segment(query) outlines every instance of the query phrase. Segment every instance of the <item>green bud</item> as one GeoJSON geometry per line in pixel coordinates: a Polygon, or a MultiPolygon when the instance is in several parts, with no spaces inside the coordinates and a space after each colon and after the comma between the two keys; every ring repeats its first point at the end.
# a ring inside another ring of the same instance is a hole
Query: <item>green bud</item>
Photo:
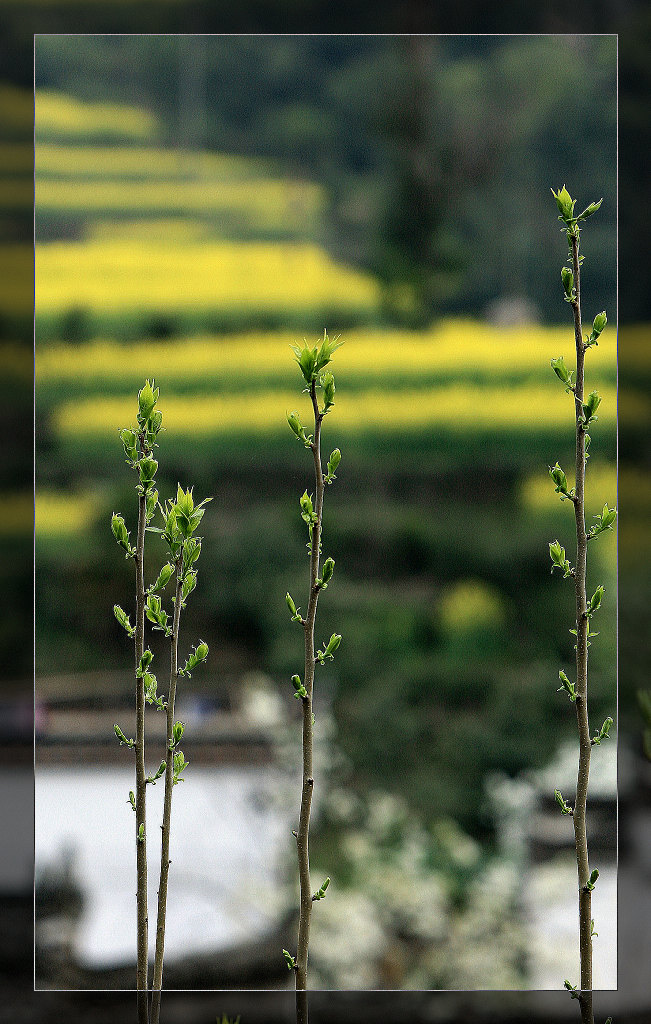
{"type": "Polygon", "coordinates": [[[566,299],[572,299],[574,291],[574,279],[572,270],[569,268],[564,266],[561,270],[561,277],[566,299]]]}
{"type": "Polygon", "coordinates": [[[148,593],[153,593],[164,588],[171,578],[174,571],[174,566],[170,563],[166,563],[162,568],[156,580],[148,589],[148,593]]]}
{"type": "Polygon", "coordinates": [[[282,951],[287,964],[289,970],[292,970],[296,968],[296,961],[294,957],[284,948],[282,951]]]}
{"type": "Polygon", "coordinates": [[[134,812],[136,812],[136,808],[135,795],[133,791],[129,791],[129,798],[127,802],[130,803],[131,806],[134,812]]]}
{"type": "Polygon", "coordinates": [[[335,472],[341,460],[341,452],[337,447],[331,454],[329,459],[327,468],[328,472],[324,479],[325,483],[330,484],[335,478],[335,472]]]}
{"type": "Polygon", "coordinates": [[[153,660],[153,655],[150,649],[146,649],[140,659],[139,666],[136,672],[136,678],[142,678],[153,660]]]}
{"type": "Polygon", "coordinates": [[[574,218],[574,208],[576,201],[572,199],[564,184],[563,187],[556,192],[552,189],[551,190],[556,200],[560,215],[560,219],[564,220],[566,223],[574,218]]]}
{"type": "Polygon", "coordinates": [[[558,540],[549,543],[550,556],[555,566],[563,566],[565,559],[565,549],[558,540]]]}
{"type": "Polygon", "coordinates": [[[200,641],[198,645],[193,649],[184,666],[179,672],[180,675],[190,677],[192,672],[196,666],[202,663],[207,657],[209,650],[207,643],[200,641]]]}
{"type": "Polygon", "coordinates": [[[138,466],[141,482],[145,488],[153,482],[158,466],[157,461],[149,457],[145,457],[139,461],[138,466]]]}
{"type": "Polygon", "coordinates": [[[185,780],[181,776],[182,773],[189,764],[185,759],[183,752],[180,750],[174,751],[173,760],[173,785],[174,785],[185,780]]]}
{"type": "Polygon", "coordinates": [[[188,570],[184,576],[181,589],[181,595],[182,607],[184,607],[186,599],[195,588],[197,579],[197,574],[195,570],[188,570]]]}
{"type": "Polygon", "coordinates": [[[114,610],[114,614],[119,624],[123,627],[130,637],[134,636],[136,631],[134,627],[131,626],[128,616],[120,606],[116,604],[113,609],[114,610]]]}
{"type": "Polygon", "coordinates": [[[189,568],[199,557],[201,552],[201,539],[190,538],[183,543],[183,565],[185,569],[189,568]]]}
{"type": "Polygon", "coordinates": [[[141,823],[138,830],[137,838],[137,842],[144,843],[145,841],[145,827],[144,823],[141,823]]]}
{"type": "Polygon", "coordinates": [[[586,883],[585,887],[588,891],[592,891],[595,887],[596,882],[599,876],[599,870],[595,868],[591,873],[589,880],[586,883]]]}
{"type": "Polygon", "coordinates": [[[304,348],[299,348],[293,345],[292,348],[296,357],[296,361],[300,369],[307,384],[310,385],[315,377],[315,368],[317,356],[317,348],[310,349],[304,339],[304,348]]]}
{"type": "Polygon", "coordinates": [[[326,659],[333,660],[334,653],[338,648],[342,639],[341,635],[336,634],[332,634],[325,649],[317,651],[316,657],[320,664],[323,664],[326,659]]]}
{"type": "Polygon", "coordinates": [[[315,369],[317,373],[325,367],[330,361],[334,352],[342,343],[337,344],[335,340],[331,341],[327,334],[327,330],[324,330],[324,336],[316,358],[315,369]]]}
{"type": "Polygon", "coordinates": [[[156,677],[153,673],[145,672],[143,678],[143,682],[145,694],[145,700],[148,704],[155,705],[158,710],[164,710],[167,706],[165,700],[157,695],[157,681],[156,677]]]}
{"type": "Polygon", "coordinates": [[[127,738],[119,726],[116,723],[114,726],[114,731],[116,736],[120,742],[120,745],[125,745],[131,748],[135,748],[135,740],[127,738]]]}
{"type": "Polygon", "coordinates": [[[575,684],[571,682],[565,673],[561,670],[559,670],[559,678],[562,685],[559,687],[557,692],[564,690],[568,695],[571,701],[575,702],[577,698],[577,694],[575,688],[575,684]]]}
{"type": "Polygon", "coordinates": [[[610,730],[613,724],[613,719],[609,715],[604,722],[599,732],[592,740],[592,744],[599,745],[602,740],[609,738],[610,730]]]}
{"type": "Polygon", "coordinates": [[[322,589],[325,589],[332,578],[334,573],[335,561],[330,557],[324,562],[320,584],[322,589]]]}
{"type": "Polygon", "coordinates": [[[127,428],[120,431],[120,436],[124,449],[126,455],[129,462],[134,463],[138,461],[137,442],[137,438],[134,431],[127,428]]]}
{"type": "Polygon", "coordinates": [[[158,779],[162,776],[166,769],[166,762],[162,760],[159,767],[154,775],[151,775],[146,778],[146,783],[154,785],[158,779]]]}
{"type": "Polygon", "coordinates": [[[336,391],[333,374],[328,372],[321,376],[319,382],[324,392],[324,401],[323,414],[325,415],[334,404],[334,396],[336,391]]]}
{"type": "Polygon", "coordinates": [[[317,901],[323,899],[325,896],[326,891],[330,883],[330,879],[331,878],[327,877],[320,888],[312,897],[312,901],[317,901]]]}
{"type": "Polygon", "coordinates": [[[138,394],[138,400],[139,408],[138,419],[139,423],[144,424],[148,420],[152,413],[158,400],[159,394],[159,389],[154,387],[154,381],[147,380],[144,386],[138,394]]]}
{"type": "Polygon", "coordinates": [[[572,497],[571,493],[568,489],[567,477],[557,461],[554,467],[550,467],[549,472],[552,479],[556,485],[555,491],[560,494],[562,499],[566,497],[572,497]]]}
{"type": "Polygon", "coordinates": [[[583,425],[586,426],[593,420],[598,418],[594,415],[601,402],[601,399],[597,391],[593,390],[588,396],[582,405],[583,412],[584,416],[583,421],[583,425]]]}
{"type": "Polygon", "coordinates": [[[593,321],[593,333],[596,339],[603,331],[607,324],[607,316],[605,310],[596,315],[593,321]]]}
{"type": "Polygon", "coordinates": [[[300,506],[303,513],[310,517],[312,516],[313,512],[313,504],[310,494],[309,496],[306,490],[300,499],[300,506]]]}
{"type": "Polygon", "coordinates": [[[586,613],[588,617],[590,616],[600,607],[605,588],[601,584],[591,597],[586,613]]]}
{"type": "Polygon", "coordinates": [[[286,594],[286,602],[292,616],[295,616],[297,613],[297,611],[295,603],[288,591],[286,594]]]}
{"type": "Polygon", "coordinates": [[[572,813],[572,808],[567,804],[559,790],[554,790],[555,799],[561,810],[562,815],[568,814],[572,813]]]}
{"type": "Polygon", "coordinates": [[[557,376],[566,386],[571,387],[572,385],[572,374],[565,365],[563,357],[559,357],[551,359],[551,366],[557,376]]]}
{"type": "Polygon", "coordinates": [[[170,750],[177,745],[182,737],[185,727],[184,723],[180,722],[174,722],[172,733],[172,739],[170,745],[170,750]]]}
{"type": "Polygon", "coordinates": [[[299,676],[294,674],[291,678],[291,681],[294,686],[296,691],[294,695],[296,699],[303,698],[308,696],[306,688],[303,685],[299,676]]]}
{"type": "Polygon", "coordinates": [[[119,545],[127,552],[127,558],[135,554],[135,549],[130,545],[129,536],[123,517],[119,514],[113,513],[111,521],[111,528],[114,536],[119,545]]]}
{"type": "Polygon", "coordinates": [[[572,985],[569,980],[565,979],[564,984],[565,988],[570,992],[572,998],[580,999],[580,996],[576,985],[572,985]]]}
{"type": "Polygon", "coordinates": [[[598,202],[594,202],[590,203],[588,207],[580,214],[578,216],[577,220],[584,220],[593,215],[600,207],[603,201],[602,197],[598,202]]]}
{"type": "Polygon", "coordinates": [[[159,411],[155,411],[148,421],[148,434],[157,435],[161,429],[163,414],[159,411]]]}
{"type": "Polygon", "coordinates": [[[170,633],[167,624],[169,617],[166,612],[162,609],[160,597],[154,594],[149,593],[147,596],[147,602],[145,608],[145,613],[149,621],[154,624],[153,628],[163,630],[168,636],[170,633]]]}

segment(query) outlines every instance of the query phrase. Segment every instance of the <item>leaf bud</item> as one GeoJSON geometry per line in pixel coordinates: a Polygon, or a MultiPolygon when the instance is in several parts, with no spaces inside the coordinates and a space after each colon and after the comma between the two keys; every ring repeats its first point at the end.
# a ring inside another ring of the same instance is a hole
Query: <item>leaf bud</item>
{"type": "Polygon", "coordinates": [[[596,338],[603,332],[607,324],[607,316],[605,310],[596,315],[593,321],[593,333],[596,338]]]}
{"type": "Polygon", "coordinates": [[[151,415],[154,409],[159,396],[159,389],[154,387],[154,381],[146,380],[145,385],[138,394],[138,398],[139,410],[138,419],[140,423],[145,423],[151,415]]]}
{"type": "Polygon", "coordinates": [[[572,388],[572,380],[573,372],[569,371],[564,362],[563,356],[551,359],[551,366],[557,376],[568,388],[572,388]]]}
{"type": "Polygon", "coordinates": [[[599,209],[603,201],[603,197],[599,201],[590,203],[582,212],[577,219],[580,220],[584,220],[591,216],[599,209]]]}
{"type": "Polygon", "coordinates": [[[135,432],[127,428],[120,431],[120,436],[125,453],[130,462],[137,462],[138,456],[136,444],[137,440],[135,432]]]}
{"type": "Polygon", "coordinates": [[[139,461],[138,465],[141,483],[146,487],[153,482],[158,466],[158,462],[150,457],[145,457],[139,461]]]}
{"type": "Polygon", "coordinates": [[[332,578],[334,572],[335,562],[333,558],[329,557],[324,563],[322,573],[322,587],[325,588],[332,578]]]}
{"type": "Polygon", "coordinates": [[[601,584],[591,597],[587,610],[587,615],[590,616],[600,607],[605,588],[601,584]]]}
{"type": "Polygon", "coordinates": [[[573,220],[574,205],[577,201],[572,199],[564,184],[563,187],[556,192],[552,189],[552,193],[555,197],[561,218],[566,222],[573,220]]]}
{"type": "Polygon", "coordinates": [[[574,287],[574,279],[572,270],[564,266],[561,271],[562,283],[567,297],[571,299],[574,287]]]}

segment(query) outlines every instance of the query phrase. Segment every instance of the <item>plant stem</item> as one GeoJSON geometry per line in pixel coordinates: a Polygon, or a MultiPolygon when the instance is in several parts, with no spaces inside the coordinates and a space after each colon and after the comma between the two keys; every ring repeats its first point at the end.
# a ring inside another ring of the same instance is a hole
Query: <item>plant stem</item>
{"type": "Polygon", "coordinates": [[[169,869],[170,828],[173,784],[173,767],[174,755],[172,750],[176,687],[178,678],[178,642],[182,595],[182,554],[176,562],[176,586],[170,659],[170,679],[166,715],[166,755],[165,784],[161,847],[161,856],[156,935],[156,945],[153,975],[153,990],[150,1024],[158,1024],[160,1011],[165,935],[166,913],[169,869]]]}
{"type": "MultiPolygon", "coordinates": [[[[148,1024],[147,992],[148,984],[148,926],[147,881],[146,816],[145,730],[145,701],[144,678],[136,678],[136,732],[135,747],[136,769],[136,838],[137,874],[137,966],[138,1024],[148,1024]],[[141,827],[144,838],[140,839],[141,827]]],[[[139,496],[139,510],[137,540],[135,560],[136,570],[136,609],[135,664],[137,673],[144,649],[145,590],[144,583],[144,552],[146,517],[146,497],[143,492],[139,496]]]]}
{"type": "Polygon", "coordinates": [[[579,735],[579,758],[576,795],[573,817],[579,888],[579,902],[581,1015],[583,1024],[593,1024],[592,990],[591,891],[585,886],[590,878],[586,824],[586,809],[591,749],[587,696],[588,642],[589,620],[587,614],[586,585],[586,566],[587,544],[584,507],[584,493],[586,462],[586,433],[583,423],[584,363],[585,348],[582,335],[580,296],[579,238],[577,228],[570,239],[576,295],[572,303],[574,318],[576,353],[575,413],[576,421],[575,478],[575,497],[574,504],[577,546],[575,574],[576,620],[576,710],[579,735]]]}
{"type": "Polygon", "coordinates": [[[323,414],[319,411],[316,394],[316,385],[313,380],[309,388],[314,412],[315,432],[310,446],[314,457],[316,489],[315,521],[311,533],[310,583],[309,602],[304,624],[305,642],[305,667],[304,684],[307,694],[302,700],[302,791],[297,843],[300,887],[300,906],[296,966],[296,990],[307,989],[307,965],[312,902],[310,879],[308,843],[311,804],[314,786],[313,771],[313,725],[312,721],[313,689],[315,666],[314,631],[319,589],[317,584],[319,569],[324,483],[320,450],[320,439],[323,414]]]}

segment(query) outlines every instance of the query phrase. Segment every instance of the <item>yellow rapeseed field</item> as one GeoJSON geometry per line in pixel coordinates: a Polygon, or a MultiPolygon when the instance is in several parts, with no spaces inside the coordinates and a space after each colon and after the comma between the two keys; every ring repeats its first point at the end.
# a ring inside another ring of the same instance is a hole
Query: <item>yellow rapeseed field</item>
{"type": "Polygon", "coordinates": [[[323,206],[323,190],[316,184],[287,179],[276,180],[268,178],[251,181],[222,181],[217,187],[211,179],[180,181],[145,180],[127,182],[116,180],[60,180],[47,178],[36,181],[35,198],[39,211],[80,211],[90,215],[103,212],[137,211],[138,215],[162,211],[181,211],[245,216],[260,231],[292,227],[318,215],[323,206]]]}
{"type": "MultiPolygon", "coordinates": [[[[530,326],[506,329],[464,320],[447,320],[426,331],[364,329],[346,331],[336,355],[337,377],[373,379],[390,377],[392,372],[413,376],[438,373],[466,377],[475,374],[503,376],[530,374],[538,379],[548,371],[550,383],[556,382],[549,364],[553,356],[564,355],[569,366],[575,342],[571,328],[530,326]]],[[[139,342],[126,346],[110,340],[98,340],[81,345],[45,347],[37,353],[36,368],[38,381],[111,379],[136,383],[152,375],[173,385],[174,379],[194,380],[209,375],[263,374],[270,380],[287,378],[292,372],[292,356],[289,346],[303,342],[293,332],[251,333],[218,337],[199,337],[139,342]]],[[[590,351],[588,370],[591,381],[615,371],[614,339],[605,333],[601,344],[590,351]]]]}
{"type": "Polygon", "coordinates": [[[335,262],[323,249],[311,244],[282,244],[221,242],[169,247],[162,242],[130,241],[101,242],[92,241],[85,243],[58,242],[38,245],[36,249],[36,314],[81,306],[97,311],[114,311],[134,308],[164,310],[227,307],[258,307],[303,308],[333,303],[343,307],[374,309],[379,299],[378,285],[370,276],[335,262]]]}
{"type": "Polygon", "coordinates": [[[148,141],[155,135],[158,123],[154,115],[143,109],[123,104],[104,102],[87,102],[57,91],[37,90],[35,98],[35,122],[36,134],[47,137],[68,136],[82,137],[98,133],[109,134],[119,138],[133,138],[148,141]]]}
{"type": "MultiPolygon", "coordinates": [[[[508,388],[455,385],[393,392],[377,388],[340,396],[337,402],[337,429],[343,432],[411,432],[434,428],[463,435],[479,428],[534,433],[567,421],[569,429],[573,421],[573,410],[562,388],[527,386],[508,388]]],[[[166,428],[176,435],[188,435],[196,438],[227,434],[270,435],[286,429],[285,413],[296,409],[309,424],[308,399],[291,391],[279,391],[186,397],[167,396],[161,404],[166,428]]],[[[119,428],[133,420],[133,401],[131,397],[103,398],[98,396],[65,403],[53,410],[54,429],[62,436],[87,435],[115,435],[119,428]]],[[[599,419],[606,429],[614,424],[615,399],[614,388],[602,389],[605,411],[599,419]]]]}
{"type": "MultiPolygon", "coordinates": [[[[616,503],[617,491],[617,471],[615,465],[596,461],[591,457],[587,464],[586,479],[586,505],[590,514],[595,514],[600,510],[606,500],[612,508],[616,503]]],[[[520,501],[524,508],[536,513],[560,507],[559,497],[550,481],[549,472],[541,472],[523,480],[520,489],[520,501]]],[[[573,466],[564,466],[570,487],[574,484],[573,466]]]]}
{"type": "MultiPolygon", "coordinates": [[[[34,157],[37,181],[53,175],[69,181],[76,178],[111,179],[130,177],[160,179],[209,178],[214,182],[277,175],[277,170],[271,160],[229,154],[138,146],[62,145],[37,141],[34,157]]],[[[32,148],[28,148],[30,168],[32,163],[32,148]]],[[[129,200],[125,194],[125,203],[129,200]]],[[[1,152],[9,147],[2,147],[1,152]]]]}

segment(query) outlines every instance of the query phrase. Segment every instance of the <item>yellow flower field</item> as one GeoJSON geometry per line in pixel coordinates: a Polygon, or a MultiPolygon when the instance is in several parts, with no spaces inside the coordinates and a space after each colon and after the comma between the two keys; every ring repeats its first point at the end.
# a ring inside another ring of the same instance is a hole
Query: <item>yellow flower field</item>
{"type": "MultiPolygon", "coordinates": [[[[386,379],[393,372],[414,376],[437,373],[470,376],[479,372],[498,377],[529,373],[538,379],[548,371],[550,383],[555,381],[549,362],[553,356],[564,355],[569,366],[574,344],[572,328],[529,326],[509,330],[465,320],[447,320],[424,332],[370,329],[346,331],[341,340],[346,342],[336,351],[338,378],[386,379]]],[[[180,338],[169,341],[143,341],[127,346],[108,340],[98,340],[82,345],[45,347],[36,354],[37,381],[112,379],[137,383],[150,376],[173,383],[176,377],[191,381],[209,375],[264,374],[269,380],[286,378],[293,372],[290,346],[303,343],[301,338],[291,332],[253,333],[215,337],[180,338]]],[[[589,380],[615,374],[614,332],[610,338],[606,332],[600,345],[589,352],[589,380]]],[[[317,344],[317,337],[306,339],[317,344]]]]}
{"type": "Polygon", "coordinates": [[[217,184],[210,179],[178,181],[157,180],[131,181],[127,182],[113,179],[97,181],[72,179],[62,180],[37,178],[35,194],[38,211],[82,211],[90,216],[99,212],[117,212],[128,210],[141,215],[153,212],[180,211],[246,216],[261,231],[293,227],[317,216],[323,207],[323,190],[315,184],[302,181],[264,179],[249,181],[223,181],[217,184]]]}
{"type": "MultiPolygon", "coordinates": [[[[566,421],[570,429],[573,421],[573,410],[562,388],[551,387],[478,388],[460,385],[392,392],[375,388],[337,398],[337,428],[343,432],[405,432],[437,429],[462,435],[478,428],[536,433],[566,421]]],[[[167,395],[163,407],[165,428],[177,435],[203,437],[232,433],[267,435],[286,429],[286,411],[298,410],[307,425],[311,406],[305,394],[298,397],[295,391],[265,391],[258,394],[221,394],[188,398],[167,395]]],[[[61,404],[53,412],[53,427],[62,436],[95,436],[114,435],[134,418],[132,397],[104,398],[97,396],[61,404]]],[[[615,422],[615,389],[605,388],[602,393],[606,410],[600,420],[601,427],[610,428],[615,422]]]]}
{"type": "Polygon", "coordinates": [[[373,309],[379,301],[378,283],[368,275],[337,263],[322,249],[312,244],[282,244],[225,242],[174,246],[137,241],[91,242],[85,243],[60,242],[37,245],[36,250],[36,308],[38,313],[64,310],[74,305],[102,311],[114,311],[134,308],[164,310],[244,306],[261,306],[303,308],[335,303],[343,307],[373,309]]]}
{"type": "MultiPolygon", "coordinates": [[[[153,180],[160,179],[209,178],[215,181],[230,181],[277,175],[273,162],[262,158],[244,157],[232,154],[157,148],[152,146],[136,146],[62,145],[40,142],[35,147],[35,167],[37,179],[55,176],[69,180],[77,178],[110,179],[135,176],[153,180]]],[[[29,167],[32,162],[31,147],[29,147],[29,167]]]]}
{"type": "Polygon", "coordinates": [[[81,138],[99,132],[117,137],[150,140],[155,135],[158,125],[157,118],[144,109],[116,103],[83,101],[63,93],[46,90],[37,90],[35,100],[35,123],[37,135],[49,137],[66,136],[77,136],[81,138]]]}

